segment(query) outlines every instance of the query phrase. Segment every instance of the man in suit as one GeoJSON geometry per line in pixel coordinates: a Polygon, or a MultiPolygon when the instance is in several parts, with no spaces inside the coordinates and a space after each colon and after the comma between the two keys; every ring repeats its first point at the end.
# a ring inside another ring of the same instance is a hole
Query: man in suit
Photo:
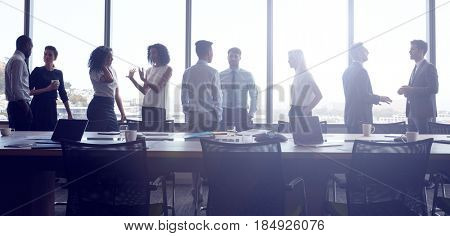
{"type": "Polygon", "coordinates": [[[435,66],[426,61],[424,57],[427,51],[428,47],[427,43],[421,40],[411,40],[410,59],[415,61],[415,66],[412,72],[408,85],[402,87],[398,90],[398,94],[403,95],[407,98],[406,111],[406,115],[408,118],[408,131],[416,131],[420,133],[428,133],[428,122],[435,122],[437,114],[436,101],[436,95],[438,92],[438,76],[435,66]]]}
{"type": "Polygon", "coordinates": [[[344,120],[348,133],[362,133],[362,124],[366,123],[369,124],[373,123],[372,106],[381,102],[389,104],[393,101],[388,96],[381,96],[373,94],[372,88],[369,76],[362,64],[368,60],[368,50],[364,47],[362,43],[357,43],[352,46],[349,53],[353,61],[343,74],[343,83],[345,98],[345,109],[344,120]]]}

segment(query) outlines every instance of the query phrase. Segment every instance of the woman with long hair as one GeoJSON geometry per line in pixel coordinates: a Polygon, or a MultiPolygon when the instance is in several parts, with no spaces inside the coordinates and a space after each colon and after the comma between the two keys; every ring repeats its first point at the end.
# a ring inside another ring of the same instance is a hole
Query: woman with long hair
{"type": "Polygon", "coordinates": [[[89,121],[88,130],[91,131],[102,131],[106,132],[111,131],[119,131],[117,119],[114,109],[114,101],[115,101],[119,109],[121,116],[121,121],[125,121],[126,118],[119,92],[117,77],[116,73],[112,66],[113,56],[111,47],[99,46],[91,54],[88,65],[90,69],[89,72],[90,77],[94,90],[94,96],[89,105],[87,111],[87,117],[89,121]]]}
{"type": "Polygon", "coordinates": [[[151,66],[146,70],[145,75],[143,67],[139,69],[139,74],[143,84],[138,83],[134,78],[135,69],[130,70],[128,77],[134,85],[144,96],[142,104],[142,118],[147,130],[156,131],[164,131],[164,122],[166,118],[167,84],[172,75],[172,68],[168,64],[170,61],[170,57],[167,48],[161,44],[149,45],[147,52],[147,57],[151,66]]]}

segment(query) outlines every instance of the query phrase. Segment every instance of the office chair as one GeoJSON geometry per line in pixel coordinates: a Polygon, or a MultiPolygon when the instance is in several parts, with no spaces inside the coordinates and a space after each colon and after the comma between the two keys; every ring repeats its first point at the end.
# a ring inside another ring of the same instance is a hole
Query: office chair
{"type": "Polygon", "coordinates": [[[233,143],[226,143],[205,139],[201,139],[206,175],[208,179],[209,189],[208,200],[206,210],[207,215],[297,215],[304,214],[306,210],[305,198],[305,192],[302,179],[298,178],[294,179],[287,185],[284,184],[281,157],[281,148],[279,142],[241,144],[233,143]]]}

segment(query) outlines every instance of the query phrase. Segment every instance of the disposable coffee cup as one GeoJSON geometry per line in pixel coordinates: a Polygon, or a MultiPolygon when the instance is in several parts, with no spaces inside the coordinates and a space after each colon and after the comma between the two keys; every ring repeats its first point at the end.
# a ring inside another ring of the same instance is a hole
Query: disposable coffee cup
{"type": "Polygon", "coordinates": [[[125,139],[127,143],[128,142],[136,141],[137,137],[137,131],[135,130],[126,130],[124,131],[125,135],[125,139]]]}

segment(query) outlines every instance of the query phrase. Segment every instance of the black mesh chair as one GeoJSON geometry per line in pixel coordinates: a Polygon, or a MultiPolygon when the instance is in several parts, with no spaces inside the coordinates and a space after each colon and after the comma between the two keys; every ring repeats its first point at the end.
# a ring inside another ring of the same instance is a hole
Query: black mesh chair
{"type": "Polygon", "coordinates": [[[86,144],[74,142],[64,142],[62,143],[65,172],[68,182],[68,198],[67,202],[66,215],[148,215],[151,213],[150,202],[150,191],[156,187],[149,184],[154,179],[148,169],[145,140],[126,143],[101,145],[99,144],[86,144]]]}
{"type": "MultiPolygon", "coordinates": [[[[282,133],[290,133],[292,132],[290,126],[289,122],[282,121],[278,121],[278,125],[277,132],[282,133]]],[[[320,122],[322,133],[327,133],[327,121],[322,121],[320,122]]]]}
{"type": "Polygon", "coordinates": [[[446,124],[433,122],[428,122],[429,133],[432,134],[450,134],[450,124],[446,124]]]}
{"type": "Polygon", "coordinates": [[[346,190],[348,214],[351,215],[428,215],[426,197],[424,187],[424,180],[433,139],[409,143],[380,143],[361,141],[355,141],[352,153],[352,158],[349,170],[346,175],[347,181],[347,186],[346,190]]]}
{"type": "Polygon", "coordinates": [[[208,179],[209,189],[208,199],[206,211],[208,215],[298,215],[305,212],[305,194],[302,179],[296,178],[287,185],[284,184],[281,159],[281,149],[280,142],[243,144],[229,143],[225,143],[212,140],[202,139],[201,142],[206,173],[208,179]]]}
{"type": "MultiPolygon", "coordinates": [[[[434,183],[434,193],[432,211],[432,215],[436,214],[437,208],[443,211],[446,215],[450,215],[450,198],[447,198],[445,189],[445,185],[450,184],[450,173],[447,171],[443,171],[430,177],[434,183]],[[441,195],[439,195],[439,187],[441,191],[441,195]]],[[[430,134],[450,134],[450,124],[437,123],[433,122],[428,122],[428,130],[430,134]]]]}
{"type": "MultiPolygon", "coordinates": [[[[405,134],[407,129],[406,122],[398,122],[396,123],[387,123],[373,124],[375,128],[374,134],[405,134]]],[[[336,174],[332,176],[332,189],[333,187],[332,198],[333,202],[336,202],[336,198],[337,190],[338,187],[345,188],[346,183],[345,176],[341,174],[336,174]]]]}
{"type": "MultiPolygon", "coordinates": [[[[127,119],[125,123],[119,123],[121,124],[128,125],[128,129],[135,130],[139,132],[174,132],[174,120],[167,120],[162,124],[149,123],[147,122],[130,119],[127,119]]],[[[167,203],[167,181],[172,182],[172,205],[166,205],[164,208],[164,215],[168,215],[167,209],[170,209],[174,217],[175,213],[175,189],[176,185],[175,178],[175,173],[172,172],[165,175],[160,176],[163,194],[163,202],[167,203]]]]}
{"type": "Polygon", "coordinates": [[[373,124],[373,127],[375,127],[375,129],[374,133],[377,134],[405,134],[407,130],[406,122],[396,122],[398,123],[393,123],[373,124]]]}
{"type": "Polygon", "coordinates": [[[136,130],[140,132],[174,132],[174,120],[166,120],[162,123],[158,122],[152,122],[140,121],[131,119],[127,119],[125,123],[119,123],[119,125],[128,125],[129,129],[136,130]]]}

